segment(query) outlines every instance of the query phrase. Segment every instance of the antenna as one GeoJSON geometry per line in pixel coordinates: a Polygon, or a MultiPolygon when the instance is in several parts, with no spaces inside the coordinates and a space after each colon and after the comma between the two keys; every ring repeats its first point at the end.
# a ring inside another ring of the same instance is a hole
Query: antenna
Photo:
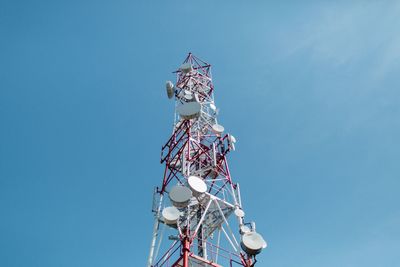
{"type": "Polygon", "coordinates": [[[164,145],[161,152],[161,163],[165,165],[164,177],[160,186],[156,189],[153,201],[157,206],[153,207],[154,217],[154,225],[152,239],[147,267],[211,267],[234,266],[253,267],[256,262],[255,258],[267,245],[262,236],[256,232],[255,223],[245,221],[245,213],[241,203],[241,198],[238,184],[234,183],[229,170],[227,157],[228,153],[235,150],[236,140],[234,136],[225,132],[225,128],[217,122],[218,110],[214,101],[214,88],[211,75],[211,65],[190,53],[175,73],[177,77],[175,85],[170,81],[166,82],[167,97],[175,100],[175,122],[172,135],[164,145]]]}

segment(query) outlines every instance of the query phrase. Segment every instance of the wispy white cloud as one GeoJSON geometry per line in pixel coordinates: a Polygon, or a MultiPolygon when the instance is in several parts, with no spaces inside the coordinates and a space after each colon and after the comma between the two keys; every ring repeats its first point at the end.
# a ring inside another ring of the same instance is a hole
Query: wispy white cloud
{"type": "Polygon", "coordinates": [[[293,34],[293,42],[286,42],[283,47],[289,57],[301,51],[308,50],[312,60],[327,62],[332,65],[338,67],[345,67],[354,64],[369,64],[371,72],[378,78],[383,76],[392,69],[400,66],[400,2],[358,2],[347,3],[345,2],[340,4],[336,3],[326,4],[314,10],[318,15],[304,20],[303,25],[300,25],[299,30],[293,34]]]}

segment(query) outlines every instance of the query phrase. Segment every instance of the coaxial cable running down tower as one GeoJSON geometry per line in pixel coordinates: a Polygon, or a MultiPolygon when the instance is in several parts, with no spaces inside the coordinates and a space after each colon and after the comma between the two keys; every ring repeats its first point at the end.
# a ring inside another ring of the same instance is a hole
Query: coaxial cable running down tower
{"type": "Polygon", "coordinates": [[[213,94],[214,88],[211,75],[211,65],[189,53],[180,68],[176,71],[177,79],[175,86],[171,81],[167,81],[166,88],[168,98],[175,98],[175,120],[172,134],[161,150],[161,163],[165,165],[164,177],[160,186],[155,189],[153,199],[153,210],[155,217],[153,233],[147,267],[204,267],[208,266],[219,267],[237,266],[252,267],[256,262],[256,256],[267,245],[261,235],[257,233],[254,222],[247,223],[244,218],[245,214],[242,207],[239,184],[233,182],[228,166],[227,154],[235,149],[236,139],[232,135],[224,133],[225,128],[217,122],[218,109],[215,104],[213,94]]]}

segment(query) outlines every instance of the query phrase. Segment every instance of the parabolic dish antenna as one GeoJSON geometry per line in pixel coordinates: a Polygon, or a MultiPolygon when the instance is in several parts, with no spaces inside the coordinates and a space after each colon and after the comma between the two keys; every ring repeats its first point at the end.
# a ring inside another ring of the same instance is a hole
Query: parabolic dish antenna
{"type": "Polygon", "coordinates": [[[189,203],[190,199],[192,196],[192,191],[187,187],[178,185],[173,187],[169,193],[169,197],[172,203],[175,207],[181,208],[186,207],[189,203]]]}
{"type": "Polygon", "coordinates": [[[193,69],[191,64],[189,63],[185,63],[183,64],[182,64],[180,68],[182,72],[186,74],[192,71],[193,69]]]}
{"type": "Polygon", "coordinates": [[[230,142],[235,143],[236,143],[236,139],[233,135],[229,135],[229,138],[230,142]]]}
{"type": "Polygon", "coordinates": [[[211,103],[210,102],[210,107],[214,112],[216,109],[216,108],[215,104],[211,103]]]}
{"type": "Polygon", "coordinates": [[[171,99],[173,97],[174,93],[174,88],[173,90],[174,86],[173,83],[171,81],[167,81],[166,84],[166,90],[168,98],[171,99]]]}
{"type": "Polygon", "coordinates": [[[179,219],[180,215],[180,211],[175,207],[167,207],[163,209],[162,213],[162,217],[165,223],[171,225],[176,224],[178,219],[179,219]]]}
{"type": "Polygon", "coordinates": [[[228,137],[229,142],[230,140],[230,144],[229,144],[231,149],[234,151],[235,151],[235,147],[236,139],[234,136],[229,134],[228,137]]]}
{"type": "Polygon", "coordinates": [[[255,255],[260,253],[262,249],[266,247],[267,245],[264,239],[263,239],[261,235],[255,232],[247,232],[249,233],[244,233],[242,236],[241,246],[242,248],[247,254],[251,255],[255,255]]]}
{"type": "Polygon", "coordinates": [[[199,114],[201,110],[201,105],[197,102],[188,102],[182,104],[177,107],[177,110],[180,116],[184,119],[191,119],[199,116],[199,114]]]}
{"type": "Polygon", "coordinates": [[[194,176],[190,176],[188,179],[188,183],[190,188],[195,196],[197,196],[206,192],[207,190],[207,186],[205,182],[200,177],[194,176]]]}
{"type": "Polygon", "coordinates": [[[236,208],[234,212],[234,213],[237,217],[241,218],[245,216],[245,212],[241,209],[240,208],[236,208]]]}
{"type": "Polygon", "coordinates": [[[214,124],[212,127],[213,131],[217,134],[220,134],[224,132],[224,128],[223,126],[218,124],[214,124]]]}

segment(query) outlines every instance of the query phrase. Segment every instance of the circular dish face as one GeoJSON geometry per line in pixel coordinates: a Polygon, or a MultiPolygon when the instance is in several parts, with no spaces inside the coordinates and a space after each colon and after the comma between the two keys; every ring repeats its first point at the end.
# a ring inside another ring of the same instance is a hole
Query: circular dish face
{"type": "Polygon", "coordinates": [[[213,131],[218,134],[222,134],[220,133],[224,132],[224,128],[223,126],[218,124],[214,124],[212,127],[213,131]]]}
{"type": "Polygon", "coordinates": [[[241,217],[240,218],[245,216],[245,214],[243,210],[239,208],[238,208],[236,209],[235,209],[234,213],[237,217],[241,217]]]}
{"type": "Polygon", "coordinates": [[[174,94],[174,88],[173,90],[174,86],[173,83],[171,81],[167,81],[166,84],[166,89],[168,98],[172,98],[174,94]]]}
{"type": "Polygon", "coordinates": [[[184,119],[189,119],[197,117],[199,114],[201,109],[201,105],[197,102],[189,102],[182,104],[176,108],[180,116],[184,119]]]}
{"type": "Polygon", "coordinates": [[[207,190],[207,186],[205,182],[200,177],[194,176],[190,176],[188,179],[188,183],[190,188],[193,192],[195,194],[201,194],[206,192],[207,190]]]}
{"type": "Polygon", "coordinates": [[[261,235],[255,232],[250,232],[242,235],[242,244],[243,248],[247,253],[252,254],[258,254],[261,250],[263,248],[266,246],[266,242],[264,240],[261,235]]]}
{"type": "Polygon", "coordinates": [[[163,209],[162,214],[163,218],[165,222],[165,223],[170,224],[176,224],[176,223],[180,216],[180,211],[175,207],[167,207],[163,209]]]}
{"type": "Polygon", "coordinates": [[[215,104],[211,103],[210,106],[211,109],[215,111],[216,109],[216,108],[215,104]]]}
{"type": "Polygon", "coordinates": [[[188,187],[177,185],[172,188],[169,194],[169,197],[172,202],[174,206],[179,207],[185,207],[188,203],[190,199],[192,196],[192,192],[188,187]]]}

